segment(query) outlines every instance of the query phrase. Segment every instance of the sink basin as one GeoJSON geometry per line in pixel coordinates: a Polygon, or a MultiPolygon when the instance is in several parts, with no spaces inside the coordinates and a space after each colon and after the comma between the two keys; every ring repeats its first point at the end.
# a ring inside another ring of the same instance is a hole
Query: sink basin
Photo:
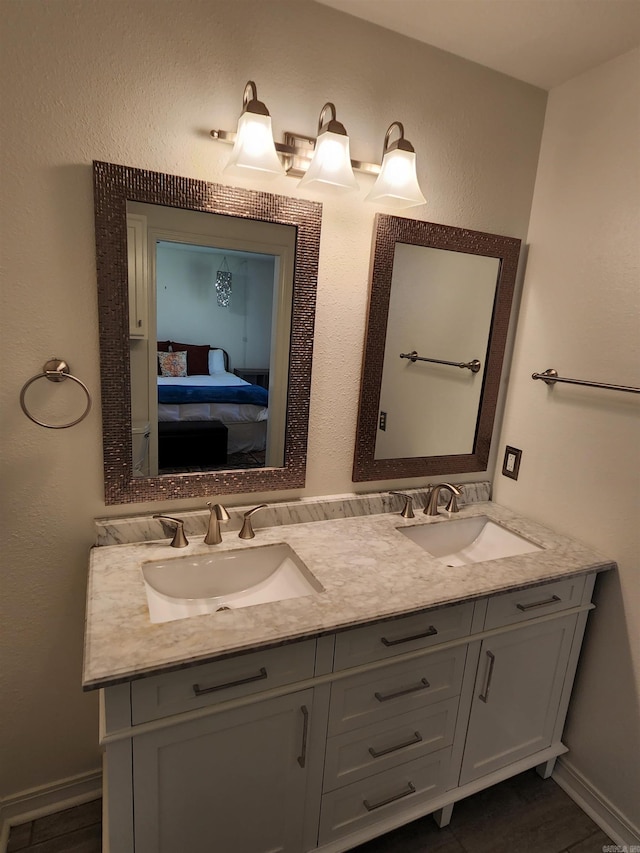
{"type": "Polygon", "coordinates": [[[450,567],[459,566],[539,551],[544,549],[527,539],[497,524],[484,516],[481,516],[438,523],[399,528],[399,532],[420,546],[431,555],[450,567]]]}
{"type": "Polygon", "coordinates": [[[213,612],[309,595],[323,591],[322,587],[289,545],[283,543],[193,556],[185,556],[144,563],[142,570],[151,622],[165,622],[213,612]]]}

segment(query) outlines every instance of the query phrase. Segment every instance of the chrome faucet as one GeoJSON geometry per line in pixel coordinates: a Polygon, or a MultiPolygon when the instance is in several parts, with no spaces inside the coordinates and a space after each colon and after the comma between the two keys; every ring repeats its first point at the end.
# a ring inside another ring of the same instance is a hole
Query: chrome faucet
{"type": "Polygon", "coordinates": [[[462,490],[453,485],[446,483],[439,483],[431,487],[427,504],[423,511],[427,516],[434,516],[438,515],[438,506],[439,496],[442,489],[446,489],[450,491],[451,497],[446,507],[446,512],[455,513],[459,512],[457,497],[462,496],[462,490]]]}
{"type": "Polygon", "coordinates": [[[204,538],[204,543],[210,545],[221,544],[222,538],[220,528],[220,523],[229,521],[230,516],[224,506],[220,504],[214,504],[209,501],[207,503],[210,513],[207,533],[204,538]]]}
{"type": "Polygon", "coordinates": [[[255,537],[255,533],[252,526],[251,517],[257,511],[268,506],[267,504],[262,504],[244,513],[244,519],[242,528],[239,534],[239,538],[244,539],[251,539],[255,537]]]}
{"type": "Polygon", "coordinates": [[[413,509],[413,496],[397,491],[390,491],[389,494],[398,496],[403,498],[405,502],[402,510],[399,514],[404,518],[410,519],[415,517],[413,509]]]}
{"type": "Polygon", "coordinates": [[[171,517],[160,514],[154,514],[153,518],[158,519],[171,525],[175,525],[175,531],[170,546],[176,548],[186,547],[189,543],[184,533],[184,521],[181,519],[171,517]]]}

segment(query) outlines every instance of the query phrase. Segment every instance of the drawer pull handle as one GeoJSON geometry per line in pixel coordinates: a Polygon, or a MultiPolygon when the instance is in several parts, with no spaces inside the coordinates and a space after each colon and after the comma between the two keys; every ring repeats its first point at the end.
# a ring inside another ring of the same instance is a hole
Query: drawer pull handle
{"type": "Polygon", "coordinates": [[[407,789],[384,800],[382,800],[376,803],[371,803],[366,799],[362,802],[366,809],[370,812],[374,810],[410,795],[416,792],[415,786],[409,781],[407,789]]]}
{"type": "Polygon", "coordinates": [[[426,632],[393,640],[389,640],[385,637],[381,637],[381,642],[387,647],[391,647],[400,644],[436,635],[437,635],[438,631],[433,625],[428,628],[426,632]]]}
{"type": "Polygon", "coordinates": [[[430,687],[430,684],[426,678],[422,678],[420,684],[391,693],[387,694],[382,694],[378,692],[374,694],[376,699],[380,702],[384,702],[402,696],[425,689],[430,687]]]}
{"type": "Polygon", "coordinates": [[[561,601],[561,598],[554,594],[551,598],[544,600],[528,604],[523,604],[517,603],[516,606],[520,611],[525,612],[532,609],[539,607],[545,606],[561,601]]]}
{"type": "Polygon", "coordinates": [[[199,696],[220,690],[257,681],[266,679],[268,676],[265,668],[261,667],[258,674],[241,679],[221,684],[208,687],[202,687],[198,684],[191,685],[195,696],[199,696]]]}
{"type": "Polygon", "coordinates": [[[302,740],[301,753],[297,760],[301,768],[304,768],[306,763],[307,741],[308,734],[309,714],[307,707],[304,704],[300,709],[303,715],[303,727],[302,740]]]}
{"type": "Polygon", "coordinates": [[[478,698],[486,704],[488,701],[489,691],[493,674],[495,659],[495,655],[491,651],[487,651],[486,654],[489,661],[487,669],[487,673],[484,694],[479,694],[478,698]]]}
{"type": "Polygon", "coordinates": [[[419,732],[415,731],[413,737],[404,742],[382,750],[377,751],[372,748],[374,747],[369,747],[368,751],[373,758],[377,758],[402,749],[415,744],[422,742],[423,739],[419,732]]]}

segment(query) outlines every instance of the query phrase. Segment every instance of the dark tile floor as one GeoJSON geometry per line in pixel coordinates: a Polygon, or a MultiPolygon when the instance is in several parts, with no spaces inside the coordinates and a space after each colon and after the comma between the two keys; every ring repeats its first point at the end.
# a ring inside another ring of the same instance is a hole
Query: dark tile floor
{"type": "MultiPolygon", "coordinates": [[[[532,770],[459,802],[454,808],[450,825],[440,830],[431,817],[426,817],[354,849],[353,853],[601,853],[603,846],[613,843],[551,779],[544,781],[532,770]]],[[[11,828],[7,853],[101,853],[101,799],[11,828]]],[[[236,851],[216,851],[216,853],[236,853],[236,851]]]]}
{"type": "Polygon", "coordinates": [[[7,849],[7,853],[74,853],[101,853],[101,821],[102,800],[98,799],[91,802],[19,825],[11,828],[7,849]]]}
{"type": "Polygon", "coordinates": [[[353,853],[601,853],[603,846],[613,843],[599,828],[568,796],[552,779],[543,780],[531,770],[459,802],[455,805],[450,825],[440,830],[430,815],[354,849],[353,853]]]}

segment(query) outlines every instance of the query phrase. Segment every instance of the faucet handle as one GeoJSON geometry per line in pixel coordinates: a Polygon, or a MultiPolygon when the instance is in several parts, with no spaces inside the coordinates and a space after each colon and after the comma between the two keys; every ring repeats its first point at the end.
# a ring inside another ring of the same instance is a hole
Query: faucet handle
{"type": "Polygon", "coordinates": [[[446,505],[445,510],[448,512],[460,512],[460,508],[458,505],[458,495],[463,494],[457,488],[456,491],[451,490],[451,497],[448,504],[446,505]]]}
{"type": "Polygon", "coordinates": [[[251,517],[254,513],[263,508],[267,508],[268,504],[262,504],[244,513],[244,519],[242,528],[239,534],[239,538],[244,539],[251,539],[255,537],[255,533],[252,526],[251,517]]]}
{"type": "Polygon", "coordinates": [[[216,518],[221,522],[226,522],[230,520],[229,513],[223,505],[219,503],[214,504],[212,501],[207,501],[207,506],[211,512],[215,512],[216,518]]]}
{"type": "Polygon", "coordinates": [[[176,527],[174,535],[170,545],[171,547],[180,548],[188,546],[189,543],[184,533],[184,523],[183,519],[176,518],[159,514],[154,514],[153,518],[166,522],[176,527]]]}
{"type": "Polygon", "coordinates": [[[408,518],[410,519],[415,517],[413,509],[413,496],[397,491],[390,491],[389,494],[398,496],[403,498],[405,501],[403,508],[400,514],[404,518],[408,518]]]}

